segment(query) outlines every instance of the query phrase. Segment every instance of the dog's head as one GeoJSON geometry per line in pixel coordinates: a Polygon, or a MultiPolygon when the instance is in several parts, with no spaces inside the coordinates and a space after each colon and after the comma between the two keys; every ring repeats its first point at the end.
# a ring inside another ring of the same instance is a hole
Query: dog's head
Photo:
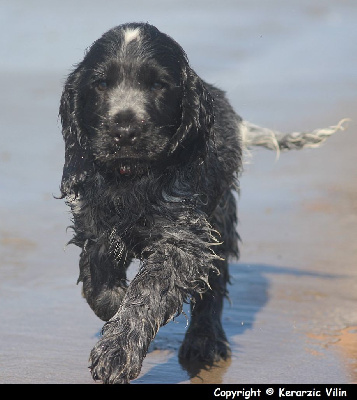
{"type": "Polygon", "coordinates": [[[60,113],[66,147],[66,156],[62,186],[63,195],[76,191],[75,187],[81,183],[93,168],[108,172],[117,172],[129,176],[136,176],[143,167],[152,167],[187,161],[204,157],[213,125],[213,114],[212,99],[203,82],[190,67],[185,52],[175,41],[151,25],[133,23],[119,26],[108,31],[91,46],[83,60],[69,76],[65,85],[61,100],[60,113]]]}

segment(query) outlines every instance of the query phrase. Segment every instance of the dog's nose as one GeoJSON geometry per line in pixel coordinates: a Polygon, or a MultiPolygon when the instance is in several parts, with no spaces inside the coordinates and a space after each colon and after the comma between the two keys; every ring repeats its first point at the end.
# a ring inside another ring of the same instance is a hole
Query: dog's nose
{"type": "Polygon", "coordinates": [[[129,126],[127,127],[119,127],[113,126],[110,131],[110,133],[113,137],[116,142],[121,145],[133,145],[136,140],[138,136],[138,130],[129,126]]]}
{"type": "Polygon", "coordinates": [[[137,122],[133,111],[129,109],[122,111],[118,112],[113,119],[110,125],[110,133],[113,137],[115,141],[122,145],[132,145],[139,136],[139,131],[137,122]]]}

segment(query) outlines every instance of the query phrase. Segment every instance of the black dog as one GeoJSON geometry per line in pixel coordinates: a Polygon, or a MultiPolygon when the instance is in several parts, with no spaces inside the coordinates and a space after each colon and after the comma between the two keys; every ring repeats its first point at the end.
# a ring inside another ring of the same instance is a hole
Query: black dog
{"type": "Polygon", "coordinates": [[[181,313],[184,301],[191,301],[191,321],[179,354],[182,363],[196,361],[211,365],[219,359],[229,357],[230,350],[221,322],[222,307],[228,280],[228,258],[238,256],[237,214],[234,192],[238,187],[237,179],[242,168],[242,132],[250,131],[228,103],[222,91],[202,81],[190,67],[185,52],[174,40],[150,25],[133,23],[119,26],[107,32],[91,46],[84,59],[68,77],[61,99],[60,113],[65,143],[65,160],[61,191],[73,214],[74,244],[81,248],[79,281],[83,282],[83,294],[96,315],[106,322],[101,339],[90,354],[90,366],[93,377],[106,383],[127,383],[138,376],[149,346],[159,328],[181,313]],[[125,270],[134,258],[141,261],[140,271],[128,286],[125,270]]]}

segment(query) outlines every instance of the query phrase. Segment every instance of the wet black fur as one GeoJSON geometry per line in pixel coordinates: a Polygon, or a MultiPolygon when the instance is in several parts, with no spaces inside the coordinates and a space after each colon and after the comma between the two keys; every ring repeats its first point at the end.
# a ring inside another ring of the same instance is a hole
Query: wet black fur
{"type": "Polygon", "coordinates": [[[238,256],[236,225],[237,219],[234,193],[241,164],[240,117],[232,110],[223,92],[201,80],[189,65],[184,51],[175,41],[149,24],[126,24],[110,30],[94,43],[66,81],[61,100],[60,110],[66,154],[60,193],[72,210],[74,235],[72,242],[81,248],[79,281],[83,283],[83,294],[96,315],[105,321],[102,337],[90,354],[90,366],[93,377],[106,383],[127,383],[138,376],[149,346],[159,328],[181,313],[184,301],[191,301],[191,321],[178,356],[184,366],[197,361],[210,366],[219,359],[229,357],[230,349],[220,321],[228,276],[227,259],[238,256]],[[129,285],[126,279],[126,270],[133,258],[142,261],[139,272],[129,285]],[[139,36],[124,44],[124,31],[139,28],[139,36]]]}

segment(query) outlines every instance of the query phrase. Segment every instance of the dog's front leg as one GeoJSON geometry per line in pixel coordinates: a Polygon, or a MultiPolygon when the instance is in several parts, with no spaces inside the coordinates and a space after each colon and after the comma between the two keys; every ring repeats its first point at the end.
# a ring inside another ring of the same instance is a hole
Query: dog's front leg
{"type": "Polygon", "coordinates": [[[103,336],[91,352],[90,361],[93,378],[108,383],[127,383],[138,376],[149,346],[160,327],[165,324],[182,311],[183,300],[193,294],[207,289],[209,271],[214,268],[213,260],[215,256],[210,247],[210,243],[197,237],[197,233],[187,232],[182,230],[176,240],[173,240],[172,232],[163,239],[156,241],[155,246],[144,250],[147,256],[140,271],[130,284],[118,311],[110,321],[103,327],[103,336]]]}

